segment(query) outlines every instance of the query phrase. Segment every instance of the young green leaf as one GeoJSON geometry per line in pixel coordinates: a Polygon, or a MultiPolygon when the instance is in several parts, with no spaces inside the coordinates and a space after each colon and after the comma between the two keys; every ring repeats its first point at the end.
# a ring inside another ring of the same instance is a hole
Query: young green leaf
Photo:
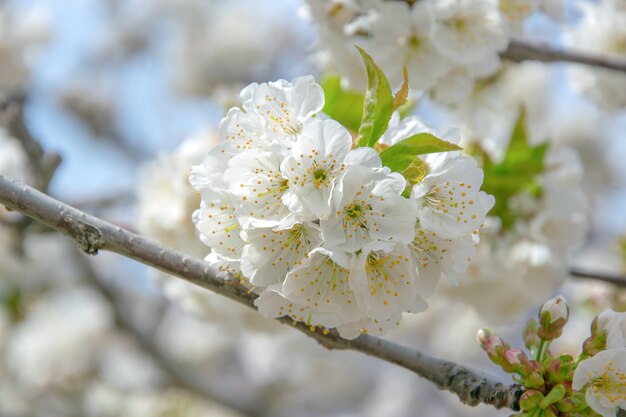
{"type": "Polygon", "coordinates": [[[387,129],[393,110],[393,95],[388,80],[382,71],[375,63],[369,54],[360,47],[356,46],[362,57],[366,67],[368,82],[368,88],[365,95],[363,114],[357,136],[357,146],[361,147],[366,146],[374,147],[378,140],[387,129]]]}
{"type": "Polygon", "coordinates": [[[442,140],[431,134],[427,133],[419,133],[401,141],[387,148],[380,153],[380,156],[383,164],[395,172],[402,172],[413,163],[416,156],[425,154],[461,150],[461,148],[455,144],[442,140]]]}
{"type": "Polygon", "coordinates": [[[357,132],[360,126],[363,113],[364,101],[364,96],[360,93],[342,88],[341,83],[341,78],[337,76],[331,76],[326,78],[322,84],[325,96],[325,104],[323,112],[353,132],[357,132]]]}
{"type": "Polygon", "coordinates": [[[487,154],[481,150],[477,152],[483,163],[483,170],[485,175],[482,189],[495,197],[496,204],[489,214],[500,217],[503,228],[507,229],[513,226],[516,216],[509,208],[509,198],[523,191],[539,196],[541,189],[538,176],[545,170],[544,161],[548,147],[547,143],[533,147],[529,146],[525,123],[525,114],[522,110],[514,128],[508,150],[500,163],[493,163],[487,154]]]}

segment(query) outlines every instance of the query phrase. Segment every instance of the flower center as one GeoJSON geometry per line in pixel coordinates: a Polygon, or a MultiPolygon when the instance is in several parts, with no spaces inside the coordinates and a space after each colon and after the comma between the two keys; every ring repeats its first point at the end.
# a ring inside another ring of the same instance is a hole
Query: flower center
{"type": "Polygon", "coordinates": [[[353,203],[346,208],[346,212],[347,216],[354,219],[360,217],[362,212],[360,205],[356,204],[357,203],[353,203]]]}
{"type": "Polygon", "coordinates": [[[313,177],[314,175],[314,184],[317,189],[320,189],[322,185],[326,182],[327,178],[327,174],[326,170],[322,169],[319,169],[314,172],[313,177]]]}
{"type": "Polygon", "coordinates": [[[613,404],[626,400],[626,374],[617,370],[611,361],[604,366],[605,373],[592,379],[590,385],[590,387],[595,394],[607,398],[613,404]],[[610,377],[612,373],[616,377],[610,377]]]}
{"type": "Polygon", "coordinates": [[[409,48],[414,49],[419,49],[420,46],[422,42],[418,36],[414,34],[407,39],[407,44],[409,48]]]}

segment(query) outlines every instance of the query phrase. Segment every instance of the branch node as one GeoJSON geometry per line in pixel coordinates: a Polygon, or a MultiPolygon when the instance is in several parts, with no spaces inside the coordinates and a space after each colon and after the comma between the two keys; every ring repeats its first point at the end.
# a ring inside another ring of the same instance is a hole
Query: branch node
{"type": "Polygon", "coordinates": [[[97,255],[99,250],[105,248],[105,242],[102,238],[102,235],[99,229],[94,226],[82,221],[66,216],[62,216],[58,226],[66,227],[69,230],[81,247],[83,251],[89,255],[97,255]]]}

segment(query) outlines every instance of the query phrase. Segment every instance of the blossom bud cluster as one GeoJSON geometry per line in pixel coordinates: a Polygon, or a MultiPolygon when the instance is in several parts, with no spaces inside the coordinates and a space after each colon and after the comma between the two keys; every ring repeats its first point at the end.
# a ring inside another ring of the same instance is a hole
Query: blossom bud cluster
{"type": "Polygon", "coordinates": [[[479,331],[478,341],[489,357],[491,361],[508,373],[514,374],[513,379],[526,389],[519,401],[521,410],[517,417],[556,417],[589,416],[617,417],[619,408],[626,409],[626,313],[617,313],[608,309],[593,320],[591,327],[591,336],[584,342],[582,352],[578,359],[566,354],[555,357],[548,347],[554,340],[560,337],[569,317],[569,306],[561,295],[546,302],[539,311],[538,320],[530,320],[523,332],[523,337],[527,347],[533,354],[532,360],[520,349],[512,348],[503,340],[486,329],[479,331]]]}
{"type": "MultiPolygon", "coordinates": [[[[353,338],[362,332],[383,334],[398,323],[402,312],[419,312],[426,308],[425,301],[442,273],[448,275],[464,271],[474,252],[478,229],[495,200],[480,190],[483,175],[473,159],[451,152],[430,155],[422,160],[424,175],[409,182],[402,175],[384,166],[377,151],[371,147],[355,147],[350,131],[320,112],[324,105],[324,91],[309,75],[293,80],[248,85],[241,93],[242,108],[232,108],[221,122],[218,133],[222,142],[208,153],[201,164],[193,167],[190,182],[201,195],[201,208],[194,213],[194,221],[204,243],[212,248],[207,260],[222,269],[235,274],[248,283],[259,296],[255,303],[262,314],[272,317],[286,316],[309,325],[338,329],[342,337],[353,338]]],[[[380,143],[393,144],[406,137],[396,114],[380,143]]],[[[401,122],[415,130],[428,130],[418,119],[410,118],[401,122]]]]}
{"type": "Polygon", "coordinates": [[[430,93],[436,100],[446,103],[461,103],[472,92],[475,80],[492,76],[501,66],[499,55],[507,46],[511,35],[520,33],[523,20],[535,12],[538,2],[531,0],[516,1],[466,0],[423,0],[416,2],[389,2],[381,0],[358,2],[310,0],[310,12],[320,29],[320,49],[319,60],[327,70],[337,72],[357,87],[362,83],[362,75],[358,71],[358,57],[354,52],[353,45],[358,45],[369,51],[377,62],[381,62],[393,85],[402,81],[402,70],[405,66],[412,76],[411,88],[430,93]]]}

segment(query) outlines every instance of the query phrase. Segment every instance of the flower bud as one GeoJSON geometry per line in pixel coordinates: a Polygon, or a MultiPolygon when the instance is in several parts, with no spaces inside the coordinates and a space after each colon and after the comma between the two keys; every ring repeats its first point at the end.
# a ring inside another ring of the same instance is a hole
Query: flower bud
{"type": "Polygon", "coordinates": [[[560,415],[557,408],[554,406],[552,405],[548,407],[543,411],[542,417],[556,417],[560,416],[560,415]]]}
{"type": "Polygon", "coordinates": [[[525,343],[527,349],[533,351],[537,349],[540,343],[540,339],[537,333],[539,328],[539,322],[534,319],[529,319],[524,329],[523,334],[523,339],[525,343]]]}
{"type": "Polygon", "coordinates": [[[514,373],[512,372],[519,374],[523,376],[526,374],[525,369],[524,362],[529,362],[526,356],[520,349],[514,348],[503,351],[502,355],[504,362],[501,366],[505,372],[514,373]]]}
{"type": "Polygon", "coordinates": [[[493,336],[493,334],[490,329],[483,328],[478,330],[476,337],[476,339],[479,345],[484,348],[487,340],[489,337],[493,336]]]}
{"type": "Polygon", "coordinates": [[[591,326],[591,336],[583,342],[582,357],[591,357],[600,352],[606,349],[607,339],[607,331],[599,326],[599,316],[592,321],[591,326]]]}
{"type": "Polygon", "coordinates": [[[503,355],[506,361],[513,366],[520,365],[522,365],[522,361],[524,356],[526,356],[520,349],[515,348],[504,351],[503,355]]]}
{"type": "Polygon", "coordinates": [[[544,396],[541,392],[531,389],[527,389],[522,395],[519,400],[520,408],[524,411],[532,411],[538,408],[540,403],[544,400],[544,396]]]}
{"type": "Polygon", "coordinates": [[[537,371],[533,371],[524,378],[523,385],[528,388],[543,389],[545,384],[545,380],[542,372],[537,371]]]}
{"type": "Polygon", "coordinates": [[[499,352],[507,348],[507,344],[500,337],[496,336],[489,336],[485,342],[483,348],[488,354],[499,355],[499,352]]]}
{"type": "Polygon", "coordinates": [[[569,307],[564,297],[562,296],[558,296],[548,301],[540,308],[539,319],[540,326],[537,332],[539,337],[544,340],[549,341],[553,340],[559,337],[562,333],[563,328],[567,322],[569,317],[569,307]]]}
{"type": "Polygon", "coordinates": [[[490,335],[490,332],[479,332],[477,337],[479,342],[488,355],[491,361],[497,365],[501,366],[506,372],[513,372],[513,371],[503,355],[506,350],[510,349],[510,346],[499,337],[494,335],[490,335]]]}
{"type": "Polygon", "coordinates": [[[559,401],[555,404],[558,410],[562,412],[571,412],[580,411],[587,407],[587,406],[584,394],[579,392],[572,392],[566,397],[559,401]]]}
{"type": "Polygon", "coordinates": [[[557,384],[564,383],[571,379],[572,372],[574,367],[574,362],[573,358],[569,355],[561,355],[560,357],[551,361],[546,367],[545,373],[547,382],[552,385],[557,384]]]}

